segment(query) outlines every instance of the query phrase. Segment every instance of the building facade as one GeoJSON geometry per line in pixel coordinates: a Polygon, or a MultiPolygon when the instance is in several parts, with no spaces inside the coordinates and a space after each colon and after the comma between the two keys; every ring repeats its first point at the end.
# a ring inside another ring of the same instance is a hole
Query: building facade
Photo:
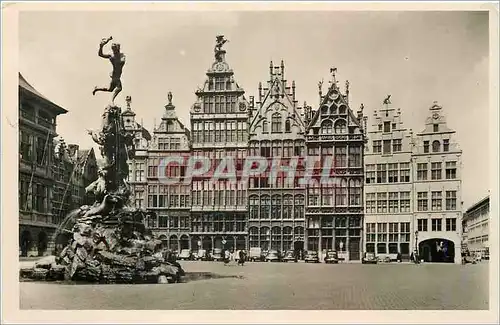
{"type": "Polygon", "coordinates": [[[397,259],[397,253],[401,254],[402,259],[409,259],[414,246],[413,225],[413,211],[411,204],[413,181],[411,170],[412,144],[412,132],[404,127],[402,119],[401,110],[393,107],[391,101],[387,98],[380,109],[376,110],[374,114],[374,119],[368,134],[369,142],[365,149],[365,182],[364,186],[365,204],[365,216],[364,220],[365,238],[365,251],[374,253],[383,260],[388,254],[392,259],[397,259]]]}
{"type": "MultiPolygon", "coordinates": [[[[51,201],[53,218],[56,224],[62,224],[69,213],[83,205],[90,205],[94,203],[95,199],[94,195],[90,193],[86,193],[85,188],[97,179],[97,163],[95,154],[93,149],[85,150],[79,150],[79,146],[74,144],[66,145],[63,139],[58,139],[54,144],[55,151],[53,152],[52,174],[54,182],[51,201]]],[[[68,242],[69,238],[67,232],[60,232],[53,238],[55,245],[55,253],[59,252],[68,242]]]]}
{"type": "Polygon", "coordinates": [[[197,243],[199,248],[210,250],[214,248],[241,249],[246,247],[247,223],[247,185],[241,177],[242,170],[248,147],[248,112],[249,104],[244,95],[244,91],[235,80],[233,71],[225,60],[226,51],[221,48],[226,41],[219,35],[214,51],[216,59],[206,73],[206,80],[203,86],[196,91],[197,100],[192,106],[190,113],[192,136],[192,156],[205,159],[204,163],[209,164],[209,171],[192,178],[192,187],[191,240],[197,243]],[[211,177],[220,165],[225,163],[235,165],[235,171],[236,177],[222,178],[215,180],[211,177]]]}
{"type": "Polygon", "coordinates": [[[147,164],[147,210],[155,213],[148,215],[147,226],[151,228],[155,237],[163,241],[164,246],[174,250],[191,249],[191,242],[189,238],[191,206],[191,182],[183,182],[186,175],[186,167],[190,154],[190,134],[186,127],[178,119],[175,111],[175,107],[172,103],[172,95],[169,91],[168,101],[159,126],[154,129],[153,136],[148,149],[147,164]],[[168,158],[181,158],[179,162],[165,163],[168,158]],[[166,183],[166,179],[177,180],[166,183]]]}
{"type": "Polygon", "coordinates": [[[428,262],[450,262],[461,263],[462,207],[461,160],[462,152],[455,138],[456,132],[447,126],[446,119],[441,106],[435,102],[430,108],[425,123],[425,129],[414,137],[414,144],[412,152],[413,190],[413,210],[416,247],[422,259],[428,262]]]}
{"type": "Polygon", "coordinates": [[[489,233],[490,205],[490,199],[489,196],[472,205],[471,207],[467,209],[463,217],[463,233],[466,234],[466,240],[465,244],[470,253],[479,253],[485,258],[489,258],[489,233]]]}
{"type": "Polygon", "coordinates": [[[282,60],[281,65],[274,67],[272,61],[269,68],[269,79],[265,88],[259,83],[259,93],[257,102],[250,98],[251,106],[249,117],[249,156],[266,158],[268,167],[265,172],[249,177],[248,200],[248,247],[259,247],[263,250],[275,250],[282,251],[291,250],[302,251],[304,247],[305,217],[305,189],[299,182],[300,172],[289,178],[285,166],[291,166],[293,158],[301,162],[305,151],[305,125],[296,98],[295,80],[290,86],[285,78],[285,67],[282,60]],[[278,170],[272,172],[273,162],[278,170]]]}
{"type": "Polygon", "coordinates": [[[364,175],[363,154],[365,139],[362,107],[355,115],[349,106],[348,83],[346,81],[346,95],[342,94],[334,75],[326,95],[322,95],[321,82],[319,87],[320,103],[319,108],[313,112],[309,107],[306,113],[306,151],[309,158],[319,162],[314,165],[306,163],[306,173],[313,175],[312,182],[307,183],[306,200],[306,244],[307,250],[320,251],[320,259],[328,249],[339,251],[339,257],[346,260],[360,260],[362,247],[363,209],[363,189],[364,175]],[[327,182],[321,181],[321,176],[325,167],[331,180],[327,182]]]}
{"type": "Polygon", "coordinates": [[[57,226],[58,218],[54,219],[52,211],[52,194],[54,183],[52,172],[53,157],[52,153],[54,149],[53,140],[56,135],[56,119],[58,115],[65,114],[67,110],[57,105],[43,96],[19,74],[19,230],[20,256],[40,256],[53,249],[55,244],[50,240],[57,226]]]}

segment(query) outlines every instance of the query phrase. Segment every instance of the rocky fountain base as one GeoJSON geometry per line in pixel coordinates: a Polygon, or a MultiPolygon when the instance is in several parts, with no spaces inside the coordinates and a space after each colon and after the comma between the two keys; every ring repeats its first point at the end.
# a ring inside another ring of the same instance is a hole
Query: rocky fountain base
{"type": "MultiPolygon", "coordinates": [[[[160,247],[161,243],[148,236],[143,221],[146,213],[127,205],[131,193],[126,178],[129,173],[127,160],[134,157],[133,135],[125,130],[120,107],[109,105],[104,111],[101,130],[97,132],[89,131],[92,138],[99,146],[106,165],[99,170],[99,178],[87,187],[85,191],[94,194],[97,199],[93,206],[84,206],[70,213],[61,225],[65,225],[67,220],[71,220],[74,225],[72,230],[65,230],[73,233],[69,243],[59,255],[46,258],[38,262],[34,268],[21,270],[21,277],[42,280],[68,280],[103,283],[155,283],[178,282],[185,273],[169,252],[162,252],[160,247]]],[[[57,233],[66,229],[58,229],[57,233]]]]}
{"type": "MultiPolygon", "coordinates": [[[[167,283],[179,282],[184,275],[184,271],[172,255],[161,250],[161,243],[145,234],[145,229],[142,222],[143,212],[132,209],[123,209],[115,214],[109,216],[103,221],[99,215],[89,220],[80,220],[74,225],[73,232],[69,245],[65,247],[59,256],[52,256],[46,257],[37,262],[34,267],[21,270],[20,277],[36,280],[69,280],[81,282],[104,283],[167,283]]],[[[78,210],[73,213],[80,214],[85,210],[78,210]]]]}

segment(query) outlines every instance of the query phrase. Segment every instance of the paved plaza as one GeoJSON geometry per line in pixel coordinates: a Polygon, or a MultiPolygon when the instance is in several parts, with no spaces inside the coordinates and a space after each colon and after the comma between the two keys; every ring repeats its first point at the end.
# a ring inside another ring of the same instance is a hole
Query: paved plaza
{"type": "Polygon", "coordinates": [[[20,282],[20,309],[27,309],[151,309],[200,309],[204,310],[223,309],[298,309],[305,310],[318,309],[322,310],[361,309],[384,310],[425,309],[429,310],[458,309],[488,309],[488,262],[472,265],[436,264],[381,264],[377,265],[345,264],[334,265],[295,263],[248,263],[242,267],[234,264],[226,266],[217,262],[181,262],[187,273],[185,283],[158,285],[108,285],[20,282]]]}

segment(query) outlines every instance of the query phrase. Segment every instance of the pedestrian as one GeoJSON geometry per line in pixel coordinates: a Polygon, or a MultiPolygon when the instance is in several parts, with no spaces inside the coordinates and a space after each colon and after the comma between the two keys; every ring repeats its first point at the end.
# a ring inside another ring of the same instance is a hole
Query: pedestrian
{"type": "Polygon", "coordinates": [[[240,250],[239,253],[238,265],[239,265],[243,266],[245,261],[246,255],[245,257],[245,252],[242,250],[240,250]]]}
{"type": "Polygon", "coordinates": [[[224,255],[224,265],[227,265],[230,261],[231,254],[230,254],[229,250],[225,250],[224,255]]]}

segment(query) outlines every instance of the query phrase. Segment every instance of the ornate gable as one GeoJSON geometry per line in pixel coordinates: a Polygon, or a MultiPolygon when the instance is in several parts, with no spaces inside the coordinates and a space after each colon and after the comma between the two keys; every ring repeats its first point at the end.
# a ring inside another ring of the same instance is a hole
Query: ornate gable
{"type": "Polygon", "coordinates": [[[263,88],[261,82],[259,85],[259,99],[256,110],[250,113],[250,135],[258,133],[289,133],[291,136],[304,133],[305,125],[301,117],[295,98],[295,82],[293,81],[291,87],[287,85],[287,81],[284,77],[284,64],[281,60],[281,67],[274,67],[272,61],[270,65],[270,78],[267,83],[267,87],[263,88]]]}
{"type": "Polygon", "coordinates": [[[335,79],[335,75],[336,69],[330,69],[333,74],[333,79],[326,95],[322,96],[321,88],[322,86],[322,82],[319,83],[320,94],[321,98],[319,108],[311,114],[311,118],[308,124],[307,131],[309,135],[316,134],[363,134],[363,124],[362,120],[363,114],[362,112],[363,108],[362,106],[356,117],[354,114],[348,103],[348,88],[349,84],[347,80],[346,85],[346,95],[343,95],[340,90],[335,79]]]}

